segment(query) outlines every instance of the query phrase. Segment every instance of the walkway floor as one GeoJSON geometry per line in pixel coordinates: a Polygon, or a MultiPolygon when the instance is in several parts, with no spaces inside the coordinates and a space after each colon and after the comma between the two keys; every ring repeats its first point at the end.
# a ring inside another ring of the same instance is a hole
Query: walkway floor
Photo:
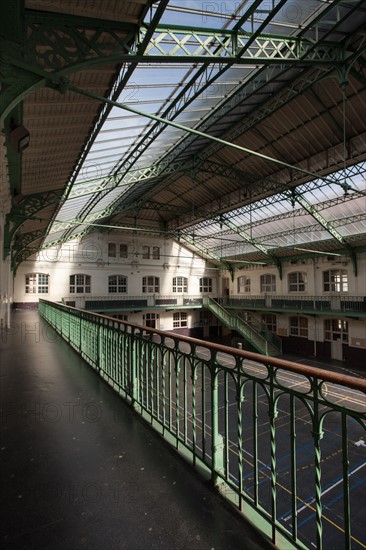
{"type": "Polygon", "coordinates": [[[2,476],[1,505],[1,547],[9,550],[26,549],[79,550],[123,550],[177,549],[204,550],[263,550],[273,547],[261,538],[259,534],[236,513],[147,425],[121,400],[35,312],[14,312],[12,331],[1,334],[1,472],[2,476]]]}

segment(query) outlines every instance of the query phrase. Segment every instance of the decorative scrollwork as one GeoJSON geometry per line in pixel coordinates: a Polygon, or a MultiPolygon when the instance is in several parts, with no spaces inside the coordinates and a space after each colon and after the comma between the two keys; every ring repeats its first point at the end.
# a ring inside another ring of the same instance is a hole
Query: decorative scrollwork
{"type": "Polygon", "coordinates": [[[39,23],[32,23],[28,28],[27,48],[26,57],[30,64],[41,66],[44,71],[51,72],[56,71],[95,59],[128,54],[132,51],[134,39],[134,33],[128,33],[121,31],[115,31],[102,28],[89,28],[85,29],[63,25],[48,27],[39,23]]]}

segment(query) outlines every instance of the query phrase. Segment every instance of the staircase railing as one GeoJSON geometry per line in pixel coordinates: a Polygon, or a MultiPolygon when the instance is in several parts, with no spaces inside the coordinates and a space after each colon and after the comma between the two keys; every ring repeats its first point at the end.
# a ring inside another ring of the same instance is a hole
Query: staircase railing
{"type": "Polygon", "coordinates": [[[279,355],[281,350],[274,344],[275,343],[270,341],[264,336],[252,325],[237,315],[233,315],[216,301],[208,296],[204,296],[202,305],[207,308],[227,327],[238,332],[242,336],[259,352],[265,355],[279,355]]]}
{"type": "Polygon", "coordinates": [[[245,319],[242,314],[236,314],[243,322],[247,324],[253,328],[259,333],[270,343],[274,353],[271,355],[280,355],[282,352],[282,341],[280,337],[276,334],[265,327],[257,320],[255,318],[245,319]]]}

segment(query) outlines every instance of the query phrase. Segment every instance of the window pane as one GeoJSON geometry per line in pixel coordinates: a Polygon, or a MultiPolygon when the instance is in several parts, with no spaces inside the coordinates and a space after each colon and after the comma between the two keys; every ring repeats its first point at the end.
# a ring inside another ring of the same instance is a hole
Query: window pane
{"type": "Polygon", "coordinates": [[[70,275],[70,293],[75,293],[79,294],[90,293],[91,291],[91,276],[82,274],[78,274],[74,275],[70,275]]]}
{"type": "Polygon", "coordinates": [[[323,272],[323,290],[326,292],[348,292],[348,275],[347,271],[343,270],[330,270],[323,272]]]}
{"type": "Polygon", "coordinates": [[[212,279],[207,277],[205,277],[200,279],[199,284],[200,292],[205,293],[212,292],[212,279]]]}
{"type": "Polygon", "coordinates": [[[108,243],[108,257],[116,257],[116,243],[108,243]]]}
{"type": "Polygon", "coordinates": [[[261,275],[260,280],[261,293],[262,292],[275,292],[276,290],[276,276],[272,274],[267,274],[265,275],[261,275]]]}
{"type": "Polygon", "coordinates": [[[128,256],[128,248],[126,244],[120,244],[120,258],[127,258],[128,256]]]}

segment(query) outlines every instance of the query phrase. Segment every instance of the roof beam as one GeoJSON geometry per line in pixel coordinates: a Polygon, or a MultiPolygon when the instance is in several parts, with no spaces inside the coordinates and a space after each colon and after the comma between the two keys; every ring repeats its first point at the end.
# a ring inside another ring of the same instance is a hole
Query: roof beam
{"type": "MultiPolygon", "coordinates": [[[[296,64],[300,62],[306,64],[336,64],[343,63],[345,58],[345,52],[337,43],[325,42],[315,42],[302,38],[261,34],[252,39],[253,34],[242,30],[230,30],[187,27],[175,25],[164,26],[160,25],[156,30],[146,50],[145,55],[154,61],[167,59],[182,62],[216,62],[231,61],[235,63],[241,63],[258,65],[275,63],[296,64]]],[[[146,30],[142,26],[139,31],[142,40],[146,30]]]]}
{"type": "Polygon", "coordinates": [[[278,269],[280,278],[282,281],[282,265],[280,261],[277,257],[270,253],[266,247],[259,243],[254,239],[245,231],[239,228],[234,224],[223,216],[223,217],[219,219],[223,221],[221,222],[233,231],[235,233],[241,236],[245,242],[249,243],[271,259],[274,262],[278,269]]]}
{"type": "Polygon", "coordinates": [[[290,201],[296,200],[322,227],[338,242],[344,246],[347,250],[350,257],[352,261],[354,273],[356,277],[358,270],[357,263],[357,258],[356,254],[354,250],[334,227],[331,222],[327,221],[314,206],[309,203],[304,197],[295,192],[291,194],[290,201]]]}
{"type": "Polygon", "coordinates": [[[218,256],[214,253],[203,246],[199,243],[195,242],[195,238],[194,235],[182,234],[178,232],[176,235],[176,239],[180,242],[183,241],[188,245],[191,250],[193,249],[197,254],[212,261],[219,263],[219,268],[220,266],[224,269],[227,269],[231,274],[232,281],[234,278],[234,270],[233,266],[229,264],[226,260],[218,256]]]}

